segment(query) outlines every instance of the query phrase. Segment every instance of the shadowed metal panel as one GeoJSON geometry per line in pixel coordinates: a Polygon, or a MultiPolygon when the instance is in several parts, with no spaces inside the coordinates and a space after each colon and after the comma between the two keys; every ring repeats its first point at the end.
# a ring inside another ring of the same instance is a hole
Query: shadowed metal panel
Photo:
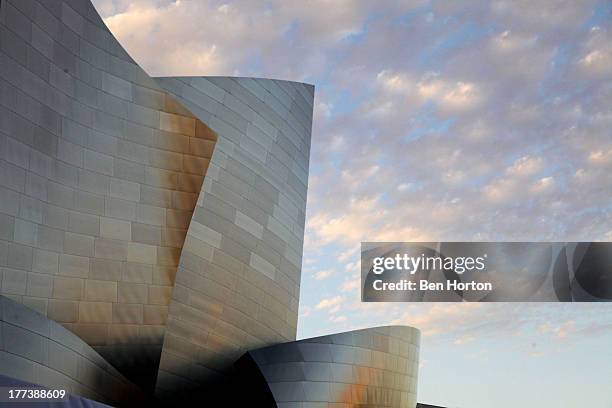
{"type": "Polygon", "coordinates": [[[416,399],[420,334],[417,329],[404,326],[387,326],[335,334],[276,345],[248,352],[243,358],[247,357],[256,363],[265,379],[278,407],[283,408],[299,406],[298,404],[340,404],[344,407],[394,407],[415,408],[416,399]]]}
{"type": "Polygon", "coordinates": [[[174,395],[218,379],[231,371],[232,365],[246,350],[295,339],[298,307],[314,88],[306,84],[264,79],[211,77],[159,78],[159,83],[218,134],[218,139],[187,235],[173,292],[158,378],[156,394],[161,397],[174,395]]]}
{"type": "Polygon", "coordinates": [[[61,323],[92,346],[121,371],[144,386],[152,387],[155,381],[172,288],[181,249],[216,139],[215,134],[163,90],[135,64],[107,29],[89,0],[5,0],[0,13],[0,292],[61,323]]]}
{"type": "Polygon", "coordinates": [[[63,389],[72,394],[111,404],[144,402],[146,398],[140,390],[128,381],[87,344],[60,325],[22,305],[0,295],[0,377],[5,376],[55,389],[63,389]]]}

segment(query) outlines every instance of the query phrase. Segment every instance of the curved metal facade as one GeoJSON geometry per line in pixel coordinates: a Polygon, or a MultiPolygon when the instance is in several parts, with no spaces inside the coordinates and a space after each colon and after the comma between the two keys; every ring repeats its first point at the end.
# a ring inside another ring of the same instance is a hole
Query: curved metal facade
{"type": "Polygon", "coordinates": [[[311,128],[314,88],[309,85],[284,81],[244,78],[189,78],[160,78],[159,82],[201,120],[206,122],[217,135],[218,139],[186,239],[173,293],[157,385],[157,395],[162,396],[166,390],[194,388],[230,371],[234,362],[247,350],[295,339],[296,334],[311,128]]]}
{"type": "Polygon", "coordinates": [[[53,389],[63,389],[70,393],[110,404],[116,404],[129,402],[134,404],[146,401],[146,396],[109,364],[95,351],[78,337],[61,326],[28,308],[0,295],[0,378],[4,376],[41,385],[53,389]]]}
{"type": "Polygon", "coordinates": [[[27,305],[61,323],[99,351],[109,362],[148,388],[154,385],[171,294],[181,249],[217,136],[165,92],[130,58],[110,33],[88,0],[4,0],[0,12],[0,240],[1,293],[27,305]]]}
{"type": "Polygon", "coordinates": [[[416,329],[405,326],[387,326],[335,334],[287,343],[251,351],[245,355],[255,363],[263,375],[277,407],[284,408],[307,406],[301,404],[321,404],[347,407],[416,407],[416,397],[420,332],[416,329]]]}

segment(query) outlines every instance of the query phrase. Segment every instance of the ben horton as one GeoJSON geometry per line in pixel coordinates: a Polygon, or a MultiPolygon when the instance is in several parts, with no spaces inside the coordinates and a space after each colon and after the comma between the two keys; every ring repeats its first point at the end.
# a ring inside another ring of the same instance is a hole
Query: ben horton
{"type": "Polygon", "coordinates": [[[431,282],[426,279],[420,279],[417,281],[412,281],[405,279],[393,282],[385,282],[380,279],[373,281],[373,289],[377,291],[454,291],[493,291],[493,284],[489,282],[474,282],[476,281],[463,282],[455,280],[447,280],[444,282],[431,282]]]}

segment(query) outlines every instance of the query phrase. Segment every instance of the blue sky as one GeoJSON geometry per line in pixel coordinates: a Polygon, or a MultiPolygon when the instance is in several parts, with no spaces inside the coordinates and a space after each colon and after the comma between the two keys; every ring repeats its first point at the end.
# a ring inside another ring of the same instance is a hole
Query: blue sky
{"type": "Polygon", "coordinates": [[[384,324],[410,324],[423,332],[418,400],[461,408],[515,407],[612,408],[612,306],[605,304],[368,304],[359,303],[359,245],[361,241],[460,240],[612,240],[612,4],[607,1],[358,1],[338,0],[284,1],[94,0],[108,25],[134,58],[152,75],[234,75],[269,77],[314,83],[316,93],[298,337],[384,324]]]}

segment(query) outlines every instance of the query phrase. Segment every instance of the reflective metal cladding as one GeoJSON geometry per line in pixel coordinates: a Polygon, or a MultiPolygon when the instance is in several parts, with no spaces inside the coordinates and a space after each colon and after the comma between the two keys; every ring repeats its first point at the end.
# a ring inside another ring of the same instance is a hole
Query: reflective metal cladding
{"type": "Polygon", "coordinates": [[[232,364],[247,350],[296,339],[296,334],[312,116],[313,86],[283,81],[246,78],[195,78],[161,78],[158,82],[200,119],[207,122],[218,138],[187,235],[175,283],[157,383],[157,393],[159,397],[168,389],[197,387],[214,376],[231,374],[232,364]]]}
{"type": "Polygon", "coordinates": [[[12,0],[2,3],[0,70],[0,150],[2,154],[0,176],[0,261],[2,267],[2,293],[61,323],[93,347],[108,361],[146,389],[154,386],[176,271],[185,237],[217,137],[215,133],[168,94],[133,61],[110,33],[90,2],[85,0],[60,1],[12,0]]]}
{"type": "Polygon", "coordinates": [[[251,351],[245,357],[253,360],[263,375],[277,406],[283,408],[315,403],[340,404],[344,407],[414,407],[416,403],[416,395],[420,333],[414,328],[403,326],[387,326],[335,334],[287,343],[251,351]]]}
{"type": "MultiPolygon", "coordinates": [[[[20,381],[25,381],[55,389],[62,389],[68,394],[72,394],[109,404],[144,404],[147,400],[146,395],[128,380],[81,339],[60,325],[27,307],[15,302],[4,296],[0,296],[0,387],[12,385],[25,385],[20,381]],[[14,384],[10,378],[21,380],[14,384]]],[[[0,395],[0,406],[12,401],[5,400],[8,395],[0,395]]],[[[67,401],[77,406],[82,406],[74,401],[67,401]]]]}

